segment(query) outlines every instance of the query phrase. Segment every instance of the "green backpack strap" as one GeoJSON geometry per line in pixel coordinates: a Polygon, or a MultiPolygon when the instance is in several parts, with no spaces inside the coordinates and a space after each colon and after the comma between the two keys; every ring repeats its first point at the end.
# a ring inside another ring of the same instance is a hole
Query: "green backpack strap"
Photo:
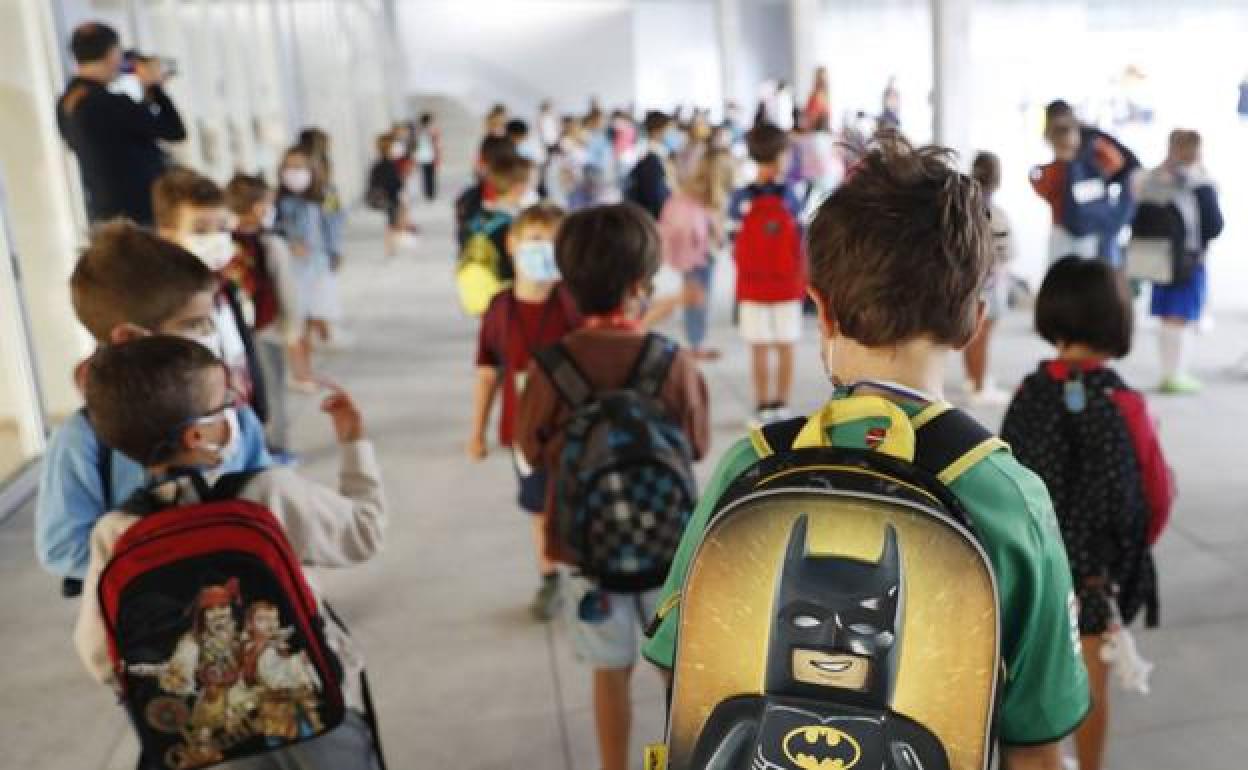
{"type": "MultiPolygon", "coordinates": [[[[967,413],[945,402],[934,402],[910,419],[914,432],[914,465],[936,476],[941,483],[948,486],[976,464],[995,451],[1008,449],[1008,445],[967,413]]],[[[767,425],[750,433],[751,444],[761,458],[792,449],[809,420],[800,417],[767,425]]]]}
{"type": "Polygon", "coordinates": [[[1004,449],[1008,451],[1008,445],[969,414],[943,401],[931,405],[911,419],[916,432],[914,465],[935,475],[942,484],[949,486],[975,465],[994,452],[1004,449]]]}

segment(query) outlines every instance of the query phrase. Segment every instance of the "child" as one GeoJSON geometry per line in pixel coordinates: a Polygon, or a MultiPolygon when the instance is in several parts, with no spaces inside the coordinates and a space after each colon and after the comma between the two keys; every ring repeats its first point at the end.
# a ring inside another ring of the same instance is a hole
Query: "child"
{"type": "Polygon", "coordinates": [[[425,200],[429,203],[435,202],[437,195],[437,172],[442,160],[441,133],[435,122],[435,118],[432,112],[423,112],[419,120],[419,128],[415,138],[414,158],[421,170],[422,184],[425,200]]]}
{"type": "Polygon", "coordinates": [[[458,196],[454,205],[457,244],[461,250],[468,237],[467,224],[481,212],[486,203],[494,200],[496,193],[489,181],[489,170],[504,158],[516,154],[514,145],[503,136],[488,136],[482,141],[475,170],[475,182],[458,196]]]}
{"type": "Polygon", "coordinates": [[[267,422],[265,385],[257,359],[251,326],[243,309],[244,297],[236,285],[225,278],[225,268],[234,260],[236,249],[230,230],[230,214],[221,188],[210,179],[189,169],[179,167],[167,171],[152,185],[153,212],[158,234],[183,246],[221,278],[219,290],[215,299],[216,309],[215,319],[220,348],[214,350],[230,369],[232,386],[253,408],[262,421],[267,422]]]}
{"type": "Polygon", "coordinates": [[[793,349],[801,334],[802,302],[805,292],[805,272],[798,218],[801,212],[800,200],[782,180],[789,136],[774,125],[765,123],[755,126],[746,136],[749,155],[756,165],[755,182],[735,192],[729,205],[729,231],[734,240],[734,256],[738,269],[736,296],[739,303],[739,327],[742,338],[750,347],[756,411],[749,424],[762,424],[787,418],[794,366],[793,349]]]}
{"type": "Polygon", "coordinates": [[[336,271],[342,263],[342,241],[345,222],[345,214],[341,196],[334,180],[330,138],[328,132],[316,127],[309,127],[300,131],[297,145],[309,159],[316,178],[320,180],[322,194],[321,207],[329,225],[329,249],[331,268],[336,271]]]}
{"type": "Polygon", "coordinates": [[[993,384],[987,375],[989,352],[992,334],[996,324],[1005,309],[1005,293],[1008,287],[1005,267],[1015,256],[1015,248],[1009,222],[1004,211],[992,199],[1000,185],[1001,176],[1000,161],[994,153],[981,152],[974,159],[971,171],[972,178],[979,182],[989,205],[989,217],[992,228],[995,259],[983,289],[982,298],[985,308],[985,318],[979,332],[964,351],[964,361],[968,379],[969,403],[987,405],[1004,404],[1009,396],[993,384]]]}
{"type": "Polygon", "coordinates": [[[385,133],[378,136],[376,141],[377,157],[369,173],[368,200],[369,205],[384,212],[386,216],[386,229],[383,238],[383,252],[385,257],[392,258],[397,255],[399,240],[404,230],[404,207],[402,199],[404,180],[399,164],[404,156],[405,149],[392,133],[385,133]]]}
{"type": "MultiPolygon", "coordinates": [[[[617,389],[627,383],[645,340],[636,313],[659,263],[659,239],[652,217],[631,203],[591,208],[571,215],[560,228],[556,242],[556,257],[563,280],[585,318],[584,328],[569,335],[563,343],[570,356],[597,391],[617,389]]],[[[598,590],[583,578],[571,577],[564,602],[570,623],[572,642],[580,657],[594,667],[594,707],[601,763],[603,770],[627,770],[631,714],[629,679],[637,658],[639,634],[656,606],[657,589],[638,594],[616,594],[598,590]],[[581,617],[585,605],[590,605],[604,614],[581,617]]],[[[530,365],[517,419],[516,438],[526,458],[536,469],[555,469],[563,444],[563,428],[569,413],[546,374],[535,363],[530,365]]],[[[691,355],[681,350],[674,360],[659,395],[671,419],[685,431],[696,459],[704,455],[709,439],[706,386],[691,355]]],[[[553,516],[547,516],[547,554],[556,560],[567,560],[554,529],[553,516]]],[[[551,474],[550,489],[558,482],[551,474]]]]}
{"type": "Polygon", "coordinates": [[[671,152],[664,140],[672,126],[672,118],[664,113],[654,110],[647,112],[643,120],[643,129],[646,141],[641,157],[629,172],[625,184],[625,199],[638,205],[648,212],[657,220],[671,192],[674,175],[671,166],[671,152]]]}
{"type": "Polygon", "coordinates": [[[316,172],[312,158],[302,149],[293,147],[287,150],[279,169],[280,183],[277,205],[278,216],[277,227],[289,244],[294,261],[294,272],[306,321],[305,333],[291,361],[294,387],[303,392],[313,392],[317,387],[313,379],[311,363],[311,348],[314,338],[322,343],[329,342],[330,325],[341,316],[336,284],[332,271],[332,249],[335,237],[333,223],[323,207],[324,181],[316,172]]]}
{"type": "Polygon", "coordinates": [[[731,186],[731,160],[726,150],[710,148],[701,154],[692,172],[664,205],[659,221],[663,260],[684,276],[684,284],[691,297],[683,311],[687,339],[694,356],[701,360],[718,360],[719,351],[702,347],[706,336],[714,253],[720,249],[725,239],[723,218],[728,190],[731,186]]]}
{"type": "Polygon", "coordinates": [[[1093,708],[1074,736],[1080,769],[1101,770],[1109,721],[1109,665],[1101,658],[1102,643],[1118,624],[1128,625],[1142,606],[1151,625],[1155,625],[1158,611],[1156,578],[1149,550],[1151,520],[1168,509],[1173,493],[1170,477],[1142,397],[1128,387],[1106,362],[1126,355],[1131,348],[1132,306],[1126,285],[1107,263],[1070,256],[1053,264],[1038,294],[1035,315],[1037,332],[1057,348],[1058,358],[1044,362],[1023,383],[1008,410],[1002,430],[1020,462],[1040,475],[1050,491],[1066,547],[1078,600],[1078,622],[1083,656],[1090,678],[1093,708]],[[1137,437],[1124,419],[1130,401],[1144,418],[1133,423],[1143,429],[1137,437]]]}
{"type": "MultiPolygon", "coordinates": [[[[126,222],[113,222],[97,228],[71,275],[70,286],[75,315],[101,347],[155,333],[182,336],[219,349],[214,300],[221,284],[218,276],[182,247],[126,222]]],[[[35,546],[39,561],[49,571],[68,580],[64,590],[75,596],[87,567],[89,534],[97,519],[127,498],[143,482],[143,468],[101,442],[84,412],[71,414],[51,436],[44,458],[35,515],[35,546]]],[[[265,447],[264,430],[251,409],[244,407],[238,411],[243,441],[235,454],[228,458],[222,469],[227,472],[268,467],[271,461],[265,447]]]]}
{"type": "MultiPolygon", "coordinates": [[[[180,468],[212,468],[223,463],[223,449],[234,442],[234,422],[225,369],[210,351],[196,343],[172,336],[155,336],[100,350],[89,364],[86,387],[87,410],[102,439],[136,462],[141,458],[148,483],[133,500],[134,508],[187,505],[200,500],[191,476],[171,474],[180,468]]],[[[330,416],[342,450],[341,491],[321,486],[284,469],[265,470],[246,480],[237,497],[266,506],[282,526],[291,545],[305,566],[340,567],[367,561],[380,550],[387,519],[379,469],[370,443],[364,439],[359,411],[347,394],[339,390],[325,399],[321,409],[330,416]]],[[[329,646],[343,666],[342,688],[349,711],[343,724],[311,742],[298,744],[222,767],[376,768],[375,743],[367,722],[362,687],[363,657],[357,645],[337,623],[330,622],[324,626],[329,646]]],[[[116,673],[110,661],[107,635],[96,586],[119,538],[141,518],[134,513],[117,511],[101,517],[91,534],[89,567],[74,633],[76,648],[89,673],[101,683],[116,687],[116,673]]],[[[162,688],[175,692],[194,689],[204,676],[217,676],[219,681],[247,675],[240,654],[230,670],[219,658],[205,662],[202,651],[187,667],[181,654],[170,660],[170,669],[161,673],[162,688]]],[[[272,703],[256,702],[259,729],[266,734],[286,738],[293,728],[295,703],[272,703]]],[[[307,679],[305,659],[295,655],[266,668],[255,667],[254,676],[267,672],[280,679],[288,699],[300,698],[298,683],[307,679]]],[[[203,588],[197,606],[237,609],[238,583],[203,588]]],[[[189,717],[198,730],[205,730],[196,747],[210,753],[220,717],[199,707],[202,697],[189,717]]],[[[231,645],[241,641],[236,620],[219,623],[212,640],[231,645]]],[[[201,648],[209,645],[202,637],[214,631],[212,623],[200,626],[201,648]]],[[[263,650],[253,650],[257,665],[263,650]]],[[[197,639],[187,639],[193,650],[197,639]]]]}
{"type": "MultiPolygon", "coordinates": [[[[501,384],[501,413],[499,421],[499,445],[510,449],[513,444],[516,404],[531,357],[538,350],[558,341],[579,325],[579,317],[565,291],[558,289],[559,274],[554,255],[554,237],[564,214],[561,209],[549,204],[541,204],[522,211],[507,232],[508,250],[515,256],[515,284],[496,295],[482,319],[477,350],[477,377],[472,428],[467,449],[470,459],[481,460],[487,455],[486,431],[493,402],[501,384]]],[[[519,484],[518,503],[531,517],[541,581],[530,608],[534,617],[541,622],[551,619],[557,599],[557,575],[553,564],[546,556],[543,512],[546,507],[546,473],[531,468],[517,449],[512,451],[519,484]]]]}
{"type": "Polygon", "coordinates": [[[237,257],[225,271],[227,278],[240,287],[250,302],[250,315],[255,337],[257,358],[264,381],[272,386],[266,388],[267,433],[269,450],[279,462],[290,462],[295,458],[289,449],[289,417],[285,390],[287,349],[296,349],[303,334],[303,319],[288,246],[283,238],[272,230],[276,214],[274,193],[263,177],[236,173],[225,188],[225,201],[237,220],[233,234],[237,257]]]}
{"type": "MultiPolygon", "coordinates": [[[[979,290],[992,262],[991,233],[979,187],[949,166],[948,152],[934,148],[912,149],[901,139],[889,138],[866,155],[855,172],[823,205],[810,228],[811,292],[818,309],[822,364],[835,385],[834,401],[865,393],[892,401],[911,418],[941,398],[943,364],[950,349],[966,345],[976,329],[979,290]]],[[[1010,676],[1002,683],[996,733],[1005,745],[1003,767],[1061,769],[1058,742],[1078,725],[1088,710],[1087,677],[1075,647],[1067,603],[1073,598],[1066,557],[1055,529],[1051,505],[1041,483],[1001,448],[982,457],[949,485],[967,512],[997,575],[1003,627],[1002,657],[1010,676]]],[[[644,648],[645,657],[665,670],[673,668],[681,595],[690,559],[727,486],[761,458],[749,438],[736,443],[721,460],[689,524],[664,589],[653,635],[644,648]]],[[[834,446],[866,450],[879,432],[860,419],[826,432],[826,440],[834,446]]]]}
{"type": "Polygon", "coordinates": [[[1201,318],[1207,295],[1206,255],[1209,243],[1221,234],[1224,222],[1216,189],[1201,161],[1201,136],[1197,131],[1176,130],[1170,135],[1168,156],[1161,166],[1144,175],[1139,197],[1142,205],[1173,207],[1178,211],[1182,232],[1175,237],[1182,245],[1187,275],[1176,276],[1177,280],[1169,285],[1152,286],[1151,313],[1162,320],[1159,335],[1162,377],[1160,388],[1163,393],[1184,395],[1199,392],[1202,384],[1190,374],[1186,366],[1189,326],[1201,318]]]}

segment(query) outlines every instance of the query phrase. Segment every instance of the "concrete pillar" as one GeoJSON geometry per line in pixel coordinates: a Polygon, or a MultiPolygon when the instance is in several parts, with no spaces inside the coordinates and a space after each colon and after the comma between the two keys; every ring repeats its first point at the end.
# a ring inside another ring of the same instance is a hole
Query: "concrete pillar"
{"type": "Polygon", "coordinates": [[[931,8],[933,43],[933,134],[935,142],[957,150],[965,163],[970,151],[970,121],[972,94],[972,63],[970,46],[973,0],[931,0],[931,8]]]}
{"type": "Polygon", "coordinates": [[[819,65],[818,54],[819,0],[789,0],[789,17],[792,41],[792,49],[793,71],[791,81],[793,85],[795,103],[800,107],[804,106],[813,86],[815,69],[819,65]]]}
{"type": "Polygon", "coordinates": [[[723,98],[727,101],[735,101],[741,106],[743,115],[749,115],[752,96],[744,89],[739,81],[739,64],[742,54],[741,15],[740,0],[716,0],[714,8],[717,32],[718,48],[723,98]]]}
{"type": "MultiPolygon", "coordinates": [[[[57,37],[52,9],[46,0],[0,0],[0,115],[0,173],[10,194],[5,202],[12,227],[10,245],[17,260],[1,269],[20,271],[20,284],[29,314],[31,347],[38,353],[30,370],[42,384],[46,410],[54,420],[70,413],[81,403],[71,375],[74,367],[90,350],[89,338],[76,321],[69,299],[68,280],[82,242],[75,207],[80,205],[69,175],[77,173],[59,136],[55,120],[55,102],[65,83],[58,52],[66,43],[57,37]]],[[[30,388],[19,385],[18,392],[0,393],[0,408],[25,427],[24,442],[42,442],[42,436],[31,436],[30,410],[35,410],[30,388]]],[[[13,365],[9,358],[23,354],[24,335],[19,337],[13,309],[5,307],[6,325],[0,331],[0,347],[5,348],[4,368],[13,365]]],[[[10,290],[0,297],[0,305],[10,305],[14,283],[12,271],[6,280],[10,290]]]]}

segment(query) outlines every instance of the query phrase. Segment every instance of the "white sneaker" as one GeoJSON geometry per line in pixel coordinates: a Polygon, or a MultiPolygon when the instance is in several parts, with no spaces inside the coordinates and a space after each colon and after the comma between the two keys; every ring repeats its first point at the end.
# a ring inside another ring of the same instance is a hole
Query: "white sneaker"
{"type": "Polygon", "coordinates": [[[969,390],[967,398],[967,402],[973,406],[1001,406],[1009,403],[1011,396],[1007,391],[999,388],[994,384],[987,384],[980,390],[969,390]]]}

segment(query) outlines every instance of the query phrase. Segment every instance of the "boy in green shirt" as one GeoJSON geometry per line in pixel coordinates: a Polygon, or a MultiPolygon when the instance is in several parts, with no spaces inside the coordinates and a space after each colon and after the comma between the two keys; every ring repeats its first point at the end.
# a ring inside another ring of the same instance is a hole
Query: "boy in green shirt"
{"type": "MultiPolygon", "coordinates": [[[[901,139],[883,139],[820,209],[808,233],[812,298],[818,307],[824,364],[835,387],[833,400],[867,393],[894,400],[914,423],[921,423],[940,404],[946,354],[969,343],[984,317],[978,292],[992,264],[992,236],[979,186],[950,165],[948,152],[937,148],[913,149],[901,139]]],[[[1042,482],[1000,445],[988,444],[948,484],[963,503],[996,573],[1000,591],[1003,658],[1006,668],[996,732],[1004,746],[1005,766],[1012,770],[1061,770],[1058,742],[1077,727],[1090,707],[1087,676],[1081,659],[1069,567],[1049,496],[1042,482]]],[[[743,439],[731,448],[719,464],[691,520],[662,593],[654,627],[642,654],[662,669],[674,666],[681,592],[691,558],[726,487],[762,455],[752,439],[743,439]]],[[[874,417],[835,425],[826,435],[830,445],[854,448],[873,446],[871,437],[888,430],[887,419],[874,417]]]]}

